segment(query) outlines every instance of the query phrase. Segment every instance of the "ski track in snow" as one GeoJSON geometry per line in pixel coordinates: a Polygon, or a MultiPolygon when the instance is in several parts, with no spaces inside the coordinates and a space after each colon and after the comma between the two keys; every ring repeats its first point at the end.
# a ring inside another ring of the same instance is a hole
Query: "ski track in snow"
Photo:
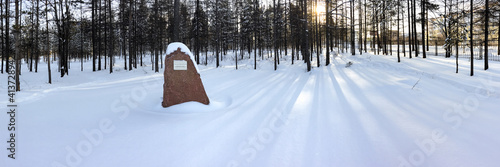
{"type": "MultiPolygon", "coordinates": [[[[253,60],[240,62],[248,69],[233,70],[231,65],[215,68],[207,66],[199,66],[201,76],[211,103],[207,106],[194,102],[190,102],[166,108],[161,108],[163,75],[141,70],[131,71],[117,71],[113,74],[75,71],[63,79],[55,78],[52,86],[36,80],[44,80],[43,69],[37,74],[25,72],[21,91],[16,98],[19,104],[17,160],[10,160],[3,156],[0,160],[8,166],[90,166],[399,166],[402,158],[411,163],[424,166],[496,166],[500,161],[495,157],[500,151],[494,147],[500,145],[498,104],[500,88],[500,63],[491,61],[489,71],[480,70],[481,62],[476,61],[476,76],[468,77],[468,63],[461,63],[459,75],[454,73],[454,61],[440,57],[416,58],[410,60],[402,57],[402,63],[397,63],[394,56],[357,55],[351,56],[341,54],[333,59],[330,66],[313,67],[312,72],[305,72],[305,64],[288,65],[288,61],[282,63],[277,71],[271,71],[271,63],[262,61],[258,65],[259,70],[253,70],[253,60]],[[103,120],[111,121],[112,132],[101,132],[102,138],[97,144],[93,143],[85,155],[77,149],[84,143],[92,141],[83,133],[97,129],[103,120]],[[428,155],[416,143],[423,141],[434,141],[434,145],[427,145],[431,151],[428,155]],[[446,138],[442,143],[432,139],[432,133],[437,130],[442,131],[446,138]],[[74,155],[68,150],[74,150],[81,159],[70,159],[73,165],[68,164],[68,156],[74,155]],[[452,112],[458,105],[462,114],[452,112]],[[469,106],[474,106],[470,111],[462,108],[469,106]],[[349,62],[354,64],[350,67],[344,67],[349,62]],[[423,156],[414,158],[420,151],[423,156]]],[[[5,112],[5,96],[0,102],[0,110],[5,112]]],[[[1,85],[1,94],[6,94],[6,85],[1,85]]],[[[5,139],[7,132],[4,128],[0,136],[5,139]]],[[[79,69],[79,62],[75,62],[72,68],[79,69]]],[[[1,121],[8,121],[3,113],[1,121]]],[[[86,63],[86,69],[90,69],[91,63],[86,63]]]]}

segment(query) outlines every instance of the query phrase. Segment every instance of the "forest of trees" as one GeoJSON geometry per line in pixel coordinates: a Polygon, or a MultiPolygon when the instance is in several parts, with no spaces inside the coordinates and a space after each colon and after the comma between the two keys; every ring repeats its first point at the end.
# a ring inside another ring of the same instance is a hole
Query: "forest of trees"
{"type": "MultiPolygon", "coordinates": [[[[402,56],[410,58],[419,57],[425,58],[430,45],[439,45],[440,49],[446,50],[446,58],[458,54],[458,47],[484,47],[484,70],[488,69],[488,46],[492,43],[497,46],[500,42],[499,34],[500,26],[500,1],[486,0],[308,0],[136,0],[1,0],[0,38],[1,58],[1,74],[10,70],[9,64],[16,64],[16,75],[20,75],[21,61],[25,63],[30,72],[37,72],[39,68],[48,68],[48,83],[51,83],[50,63],[45,67],[39,67],[37,62],[57,62],[58,71],[61,77],[69,75],[70,61],[92,61],[92,71],[107,70],[112,73],[116,58],[124,59],[123,70],[132,70],[144,65],[143,57],[150,56],[151,69],[157,72],[163,67],[162,58],[168,43],[176,41],[185,43],[193,51],[197,64],[207,64],[209,54],[214,56],[217,68],[228,52],[233,52],[236,68],[240,59],[253,59],[255,69],[258,59],[269,59],[274,61],[275,70],[284,56],[290,56],[291,64],[299,62],[307,63],[307,71],[311,71],[311,60],[316,59],[316,66],[329,65],[331,52],[349,52],[353,55],[365,53],[369,51],[375,54],[392,55],[392,45],[397,45],[398,62],[402,56]],[[326,62],[320,62],[320,56],[326,56],[326,62]]],[[[471,48],[471,57],[475,54],[471,48]]],[[[473,71],[471,58],[471,76],[473,71]]]]}

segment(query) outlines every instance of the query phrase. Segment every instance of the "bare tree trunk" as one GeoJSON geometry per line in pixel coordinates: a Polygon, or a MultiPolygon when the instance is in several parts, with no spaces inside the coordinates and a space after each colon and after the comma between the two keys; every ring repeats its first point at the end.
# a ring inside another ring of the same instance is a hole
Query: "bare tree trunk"
{"type": "MultiPolygon", "coordinates": [[[[153,48],[155,59],[155,72],[158,73],[159,71],[159,52],[158,54],[159,46],[158,48],[160,40],[156,39],[153,39],[153,48]]],[[[154,20],[155,22],[154,27],[155,31],[159,31],[160,25],[159,18],[160,20],[159,16],[158,11],[159,13],[159,5],[158,0],[155,0],[155,4],[154,15],[154,20]]],[[[173,24],[178,24],[173,26],[177,27],[179,26],[179,25],[179,22],[173,24]]],[[[173,17],[180,17],[181,16],[177,15],[173,17]]],[[[173,36],[177,36],[176,38],[178,39],[178,34],[173,36]]],[[[177,18],[176,19],[176,21],[180,21],[177,18]]],[[[162,38],[160,37],[154,37],[157,38],[162,38]]],[[[177,7],[179,6],[177,3],[177,7]]],[[[177,1],[179,0],[175,0],[177,1]]],[[[178,33],[178,30],[177,31],[178,33]]]]}
{"type": "MultiPolygon", "coordinates": [[[[220,23],[219,6],[219,0],[216,0],[216,7],[215,14],[216,20],[215,18],[216,30],[216,42],[215,47],[216,53],[216,68],[220,67],[219,66],[219,59],[220,45],[219,47],[220,41],[220,23]]],[[[174,29],[175,31],[175,26],[174,29]]],[[[179,0],[175,0],[177,1],[179,0]]]]}
{"type": "Polygon", "coordinates": [[[114,43],[113,34],[114,29],[113,24],[113,20],[112,11],[111,0],[108,0],[109,20],[109,26],[110,38],[109,57],[110,61],[109,62],[110,73],[114,72],[113,71],[113,67],[114,49],[114,43]]]}
{"type": "Polygon", "coordinates": [[[96,71],[96,54],[97,56],[96,50],[97,52],[96,45],[96,32],[97,34],[96,27],[96,23],[97,19],[96,17],[97,13],[96,12],[97,10],[96,5],[96,1],[98,0],[91,0],[92,20],[92,57],[93,67],[93,71],[96,71]]]}
{"type": "Polygon", "coordinates": [[[350,24],[351,31],[350,36],[351,34],[351,54],[354,55],[355,55],[355,40],[354,23],[354,2],[355,1],[351,0],[351,6],[350,10],[351,14],[350,13],[351,21],[351,26],[350,24]]]}
{"type": "Polygon", "coordinates": [[[303,35],[303,40],[305,41],[303,44],[302,48],[303,56],[305,57],[305,61],[307,65],[307,70],[308,72],[311,71],[310,55],[309,52],[308,48],[309,44],[308,27],[308,19],[307,14],[308,16],[307,8],[307,4],[306,0],[302,0],[303,2],[303,16],[304,24],[303,22],[304,27],[302,31],[303,35]]]}
{"type": "Polygon", "coordinates": [[[421,0],[422,7],[421,8],[421,19],[422,23],[421,21],[422,37],[422,45],[423,57],[425,60],[426,56],[425,39],[425,24],[426,20],[424,19],[425,17],[425,5],[426,7],[424,0],[421,0]]]}
{"type": "Polygon", "coordinates": [[[128,34],[129,42],[128,40],[129,45],[128,48],[129,58],[129,62],[128,67],[129,65],[129,71],[133,70],[132,69],[132,60],[134,56],[135,58],[134,47],[134,40],[135,38],[133,33],[134,29],[133,25],[133,17],[132,17],[134,13],[133,14],[134,2],[135,1],[131,0],[129,2],[129,23],[128,34]]]}
{"type": "Polygon", "coordinates": [[[276,71],[278,67],[277,61],[278,53],[278,10],[276,6],[276,0],[273,0],[273,4],[274,16],[273,21],[274,39],[273,41],[274,45],[274,70],[276,71]]]}
{"type": "MultiPolygon", "coordinates": [[[[174,0],[174,21],[173,26],[174,24],[173,31],[173,41],[175,42],[179,42],[180,40],[179,36],[180,16],[180,4],[179,0],[174,0]]],[[[218,7],[218,0],[216,6],[218,7]]]]}
{"type": "Polygon", "coordinates": [[[102,15],[102,3],[101,1],[103,0],[98,0],[99,6],[99,11],[98,13],[96,12],[98,15],[98,23],[97,27],[98,33],[97,32],[98,36],[98,71],[102,70],[101,69],[101,60],[102,48],[101,50],[102,44],[102,26],[102,21],[101,23],[102,15]]]}
{"type": "Polygon", "coordinates": [[[414,47],[415,53],[415,57],[418,57],[419,51],[419,46],[418,48],[419,42],[417,38],[417,34],[416,23],[417,19],[416,21],[416,0],[412,0],[412,12],[413,12],[412,16],[414,21],[413,22],[413,32],[414,38],[413,36],[414,42],[414,47]]]}
{"type": "MultiPolygon", "coordinates": [[[[471,64],[470,71],[470,76],[473,76],[474,74],[474,54],[473,47],[474,49],[473,38],[473,2],[474,1],[470,0],[470,33],[470,50],[471,54],[470,59],[471,64]]],[[[500,46],[500,43],[499,44],[500,46]]]]}
{"type": "MultiPolygon", "coordinates": [[[[9,70],[10,72],[9,67],[10,49],[10,42],[9,35],[10,26],[9,19],[5,19],[6,24],[5,25],[5,49],[4,56],[6,56],[6,59],[5,70],[8,74],[9,70]]],[[[10,4],[9,0],[5,0],[5,18],[10,18],[9,14],[10,12],[9,8],[10,4]]]]}
{"type": "Polygon", "coordinates": [[[4,5],[1,0],[0,1],[0,15],[2,15],[2,17],[0,19],[0,39],[1,41],[0,46],[1,56],[0,63],[1,61],[0,73],[4,74],[3,66],[4,68],[4,60],[6,55],[5,54],[4,40],[4,36],[3,19],[3,5],[4,5]]]}
{"type": "MultiPolygon", "coordinates": [[[[429,31],[428,16],[428,9],[427,7],[425,8],[426,12],[426,17],[425,21],[426,27],[426,41],[427,51],[429,51],[429,31]]],[[[426,4],[427,6],[427,3],[426,4]]]]}
{"type": "Polygon", "coordinates": [[[489,68],[488,61],[488,37],[489,33],[488,32],[489,28],[488,23],[489,25],[489,0],[485,0],[485,44],[484,49],[485,47],[484,58],[484,70],[487,70],[489,68]]]}
{"type": "Polygon", "coordinates": [[[104,16],[102,20],[104,20],[103,26],[104,36],[104,56],[103,54],[104,60],[104,69],[108,68],[107,67],[108,49],[108,31],[107,12],[107,4],[106,0],[104,0],[104,4],[101,12],[104,12],[104,16]]]}
{"type": "Polygon", "coordinates": [[[361,0],[358,0],[358,9],[359,7],[358,13],[359,29],[358,27],[359,31],[359,36],[358,34],[359,41],[358,43],[360,55],[362,55],[363,45],[363,36],[362,31],[363,33],[363,28],[362,24],[363,26],[362,11],[361,0]]]}
{"type": "MultiPolygon", "coordinates": [[[[405,22],[404,17],[405,19],[404,15],[404,11],[402,12],[401,13],[401,17],[402,29],[401,27],[402,33],[402,37],[403,35],[402,42],[403,56],[406,57],[406,47],[405,32],[405,24],[404,24],[405,22]]],[[[400,9],[401,8],[401,4],[398,8],[400,9]]]]}
{"type": "Polygon", "coordinates": [[[20,91],[20,84],[19,75],[21,71],[20,68],[21,57],[20,48],[21,50],[20,41],[20,21],[19,0],[15,0],[15,29],[14,33],[15,43],[15,67],[16,72],[15,75],[16,87],[16,91],[20,91]]]}
{"type": "Polygon", "coordinates": [[[408,0],[407,3],[408,21],[408,34],[409,40],[408,38],[409,44],[409,57],[411,60],[412,56],[412,45],[413,41],[412,39],[411,20],[410,1],[411,0],[408,0]]]}
{"type": "MultiPolygon", "coordinates": [[[[325,33],[326,51],[326,65],[327,67],[330,63],[330,33],[329,29],[330,23],[330,17],[331,15],[329,11],[330,1],[331,0],[326,0],[325,9],[326,13],[325,18],[326,18],[325,33]]],[[[292,65],[293,63],[293,56],[292,58],[292,65]]]]}
{"type": "Polygon", "coordinates": [[[364,49],[366,54],[367,50],[367,20],[366,15],[367,17],[367,11],[366,7],[367,5],[366,0],[364,0],[364,18],[365,22],[364,27],[364,49]]]}
{"type": "MultiPolygon", "coordinates": [[[[50,45],[48,24],[46,24],[46,39],[47,51],[46,56],[47,60],[48,76],[48,83],[51,84],[51,70],[50,63],[51,65],[50,54],[50,45]]],[[[48,0],[45,0],[45,4],[46,4],[45,8],[45,12],[46,20],[48,20],[48,0]]]]}
{"type": "MultiPolygon", "coordinates": [[[[399,33],[400,27],[399,25],[400,19],[399,15],[400,11],[400,1],[398,1],[397,13],[396,17],[397,15],[397,54],[398,62],[400,62],[400,37],[399,39],[400,35],[400,31],[399,33]]],[[[392,46],[391,49],[392,51],[392,46]]]]}

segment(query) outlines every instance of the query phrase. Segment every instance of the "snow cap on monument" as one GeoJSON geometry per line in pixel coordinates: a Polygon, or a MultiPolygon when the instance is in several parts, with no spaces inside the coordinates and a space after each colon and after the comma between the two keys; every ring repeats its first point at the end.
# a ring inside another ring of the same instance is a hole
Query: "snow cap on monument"
{"type": "Polygon", "coordinates": [[[174,43],[170,43],[167,48],[166,55],[168,55],[180,49],[180,51],[185,53],[185,54],[189,55],[190,58],[195,67],[197,72],[199,73],[199,70],[195,61],[194,56],[191,52],[189,48],[184,44],[180,42],[172,42],[174,43]]]}
{"type": "Polygon", "coordinates": [[[198,70],[197,65],[194,60],[194,57],[187,46],[182,43],[176,42],[168,45],[168,46],[165,58],[164,84],[163,87],[163,99],[162,106],[167,107],[178,104],[191,101],[196,101],[208,105],[209,101],[208,96],[207,96],[198,70]]]}

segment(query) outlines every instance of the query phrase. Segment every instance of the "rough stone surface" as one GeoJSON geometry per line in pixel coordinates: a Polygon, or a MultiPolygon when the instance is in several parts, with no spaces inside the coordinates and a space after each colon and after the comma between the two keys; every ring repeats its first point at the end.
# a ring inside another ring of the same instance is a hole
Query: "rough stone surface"
{"type": "Polygon", "coordinates": [[[167,107],[178,104],[190,101],[196,101],[207,105],[209,104],[209,100],[204,88],[200,75],[197,71],[193,62],[190,58],[190,56],[183,52],[182,52],[180,48],[175,51],[165,56],[165,64],[163,92],[163,99],[162,106],[167,107]],[[174,70],[174,60],[185,60],[187,63],[187,70],[174,70]]]}

